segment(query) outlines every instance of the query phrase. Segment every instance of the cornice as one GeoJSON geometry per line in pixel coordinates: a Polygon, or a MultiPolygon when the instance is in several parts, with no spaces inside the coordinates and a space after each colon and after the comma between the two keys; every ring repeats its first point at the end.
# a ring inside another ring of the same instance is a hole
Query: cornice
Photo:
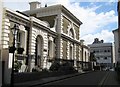
{"type": "MultiPolygon", "coordinates": [[[[63,6],[64,5],[58,4],[60,5],[55,5],[46,7],[42,7],[34,10],[30,10],[24,11],[24,13],[29,15],[32,14],[39,14],[41,11],[43,13],[49,11],[57,11],[57,14],[56,12],[51,15],[55,14],[55,15],[60,13],[60,12],[65,14],[69,17],[79,25],[83,24],[82,23],[78,18],[71,13],[68,9],[63,6]]],[[[45,14],[44,13],[44,15],[45,15],[45,14]]]]}
{"type": "Polygon", "coordinates": [[[78,25],[81,25],[83,23],[75,16],[66,8],[62,5],[61,6],[62,12],[64,13],[71,18],[76,22],[77,22],[78,25]]]}
{"type": "Polygon", "coordinates": [[[5,12],[5,14],[9,19],[11,22],[17,23],[25,26],[29,26],[30,24],[30,22],[29,17],[27,17],[17,12],[11,10],[7,8],[4,8],[5,12]]]}
{"type": "Polygon", "coordinates": [[[81,45],[79,41],[73,39],[63,34],[61,34],[61,37],[63,37],[63,39],[66,39],[74,43],[76,43],[80,45],[81,45]]]}

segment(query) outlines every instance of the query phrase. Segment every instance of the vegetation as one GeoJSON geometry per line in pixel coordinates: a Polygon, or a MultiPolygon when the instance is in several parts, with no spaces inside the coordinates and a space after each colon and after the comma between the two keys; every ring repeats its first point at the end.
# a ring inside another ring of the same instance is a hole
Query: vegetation
{"type": "Polygon", "coordinates": [[[61,66],[59,62],[55,61],[57,62],[53,62],[53,64],[51,66],[49,70],[52,71],[58,71],[60,67],[61,66]]]}
{"type": "Polygon", "coordinates": [[[66,62],[62,64],[59,63],[59,62],[55,62],[51,65],[50,70],[50,71],[54,71],[68,73],[72,73],[73,71],[73,73],[78,71],[76,70],[75,69],[71,64],[72,63],[66,62]]]}
{"type": "Polygon", "coordinates": [[[17,73],[18,71],[21,67],[22,63],[16,59],[14,63],[14,69],[17,73]]]}
{"type": "Polygon", "coordinates": [[[93,51],[92,53],[91,51],[90,56],[90,61],[96,61],[96,59],[93,51]]]}

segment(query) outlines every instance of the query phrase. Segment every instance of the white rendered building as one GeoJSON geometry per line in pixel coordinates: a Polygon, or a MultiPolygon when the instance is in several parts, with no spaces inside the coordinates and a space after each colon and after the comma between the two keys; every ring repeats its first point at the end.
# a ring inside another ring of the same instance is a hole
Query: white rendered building
{"type": "Polygon", "coordinates": [[[118,40],[119,42],[118,37],[118,30],[119,29],[113,30],[114,38],[114,44],[115,56],[115,66],[117,62],[120,61],[119,56],[119,51],[118,53],[119,49],[119,44],[118,40]]]}
{"type": "Polygon", "coordinates": [[[97,39],[96,37],[93,43],[94,44],[90,44],[88,45],[90,48],[90,52],[93,52],[95,56],[97,64],[98,65],[105,67],[112,67],[113,65],[113,48],[112,43],[103,43],[103,40],[99,41],[98,37],[97,39]]]}

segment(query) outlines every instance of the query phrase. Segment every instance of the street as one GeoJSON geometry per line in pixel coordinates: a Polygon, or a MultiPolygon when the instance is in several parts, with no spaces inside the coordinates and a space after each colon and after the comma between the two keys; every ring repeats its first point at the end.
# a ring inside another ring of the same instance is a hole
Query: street
{"type": "MultiPolygon", "coordinates": [[[[112,71],[94,71],[96,72],[92,72],[85,74],[83,74],[73,77],[62,80],[51,82],[43,85],[41,86],[50,85],[96,85],[100,86],[109,85],[119,85],[119,83],[117,81],[116,72],[112,71]]],[[[36,85],[35,87],[37,87],[36,85]]]]}

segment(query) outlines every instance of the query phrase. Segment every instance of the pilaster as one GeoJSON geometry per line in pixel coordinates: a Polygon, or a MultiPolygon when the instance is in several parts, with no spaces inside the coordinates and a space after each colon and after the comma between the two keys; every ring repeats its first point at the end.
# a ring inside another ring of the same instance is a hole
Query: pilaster
{"type": "Polygon", "coordinates": [[[1,41],[2,39],[2,48],[4,49],[9,47],[9,39],[10,27],[10,23],[9,19],[5,18],[4,17],[2,24],[2,36],[1,41]]]}
{"type": "Polygon", "coordinates": [[[69,44],[70,44],[68,40],[67,45],[67,59],[69,60],[70,59],[69,54],[69,48],[70,48],[69,44]]]}

